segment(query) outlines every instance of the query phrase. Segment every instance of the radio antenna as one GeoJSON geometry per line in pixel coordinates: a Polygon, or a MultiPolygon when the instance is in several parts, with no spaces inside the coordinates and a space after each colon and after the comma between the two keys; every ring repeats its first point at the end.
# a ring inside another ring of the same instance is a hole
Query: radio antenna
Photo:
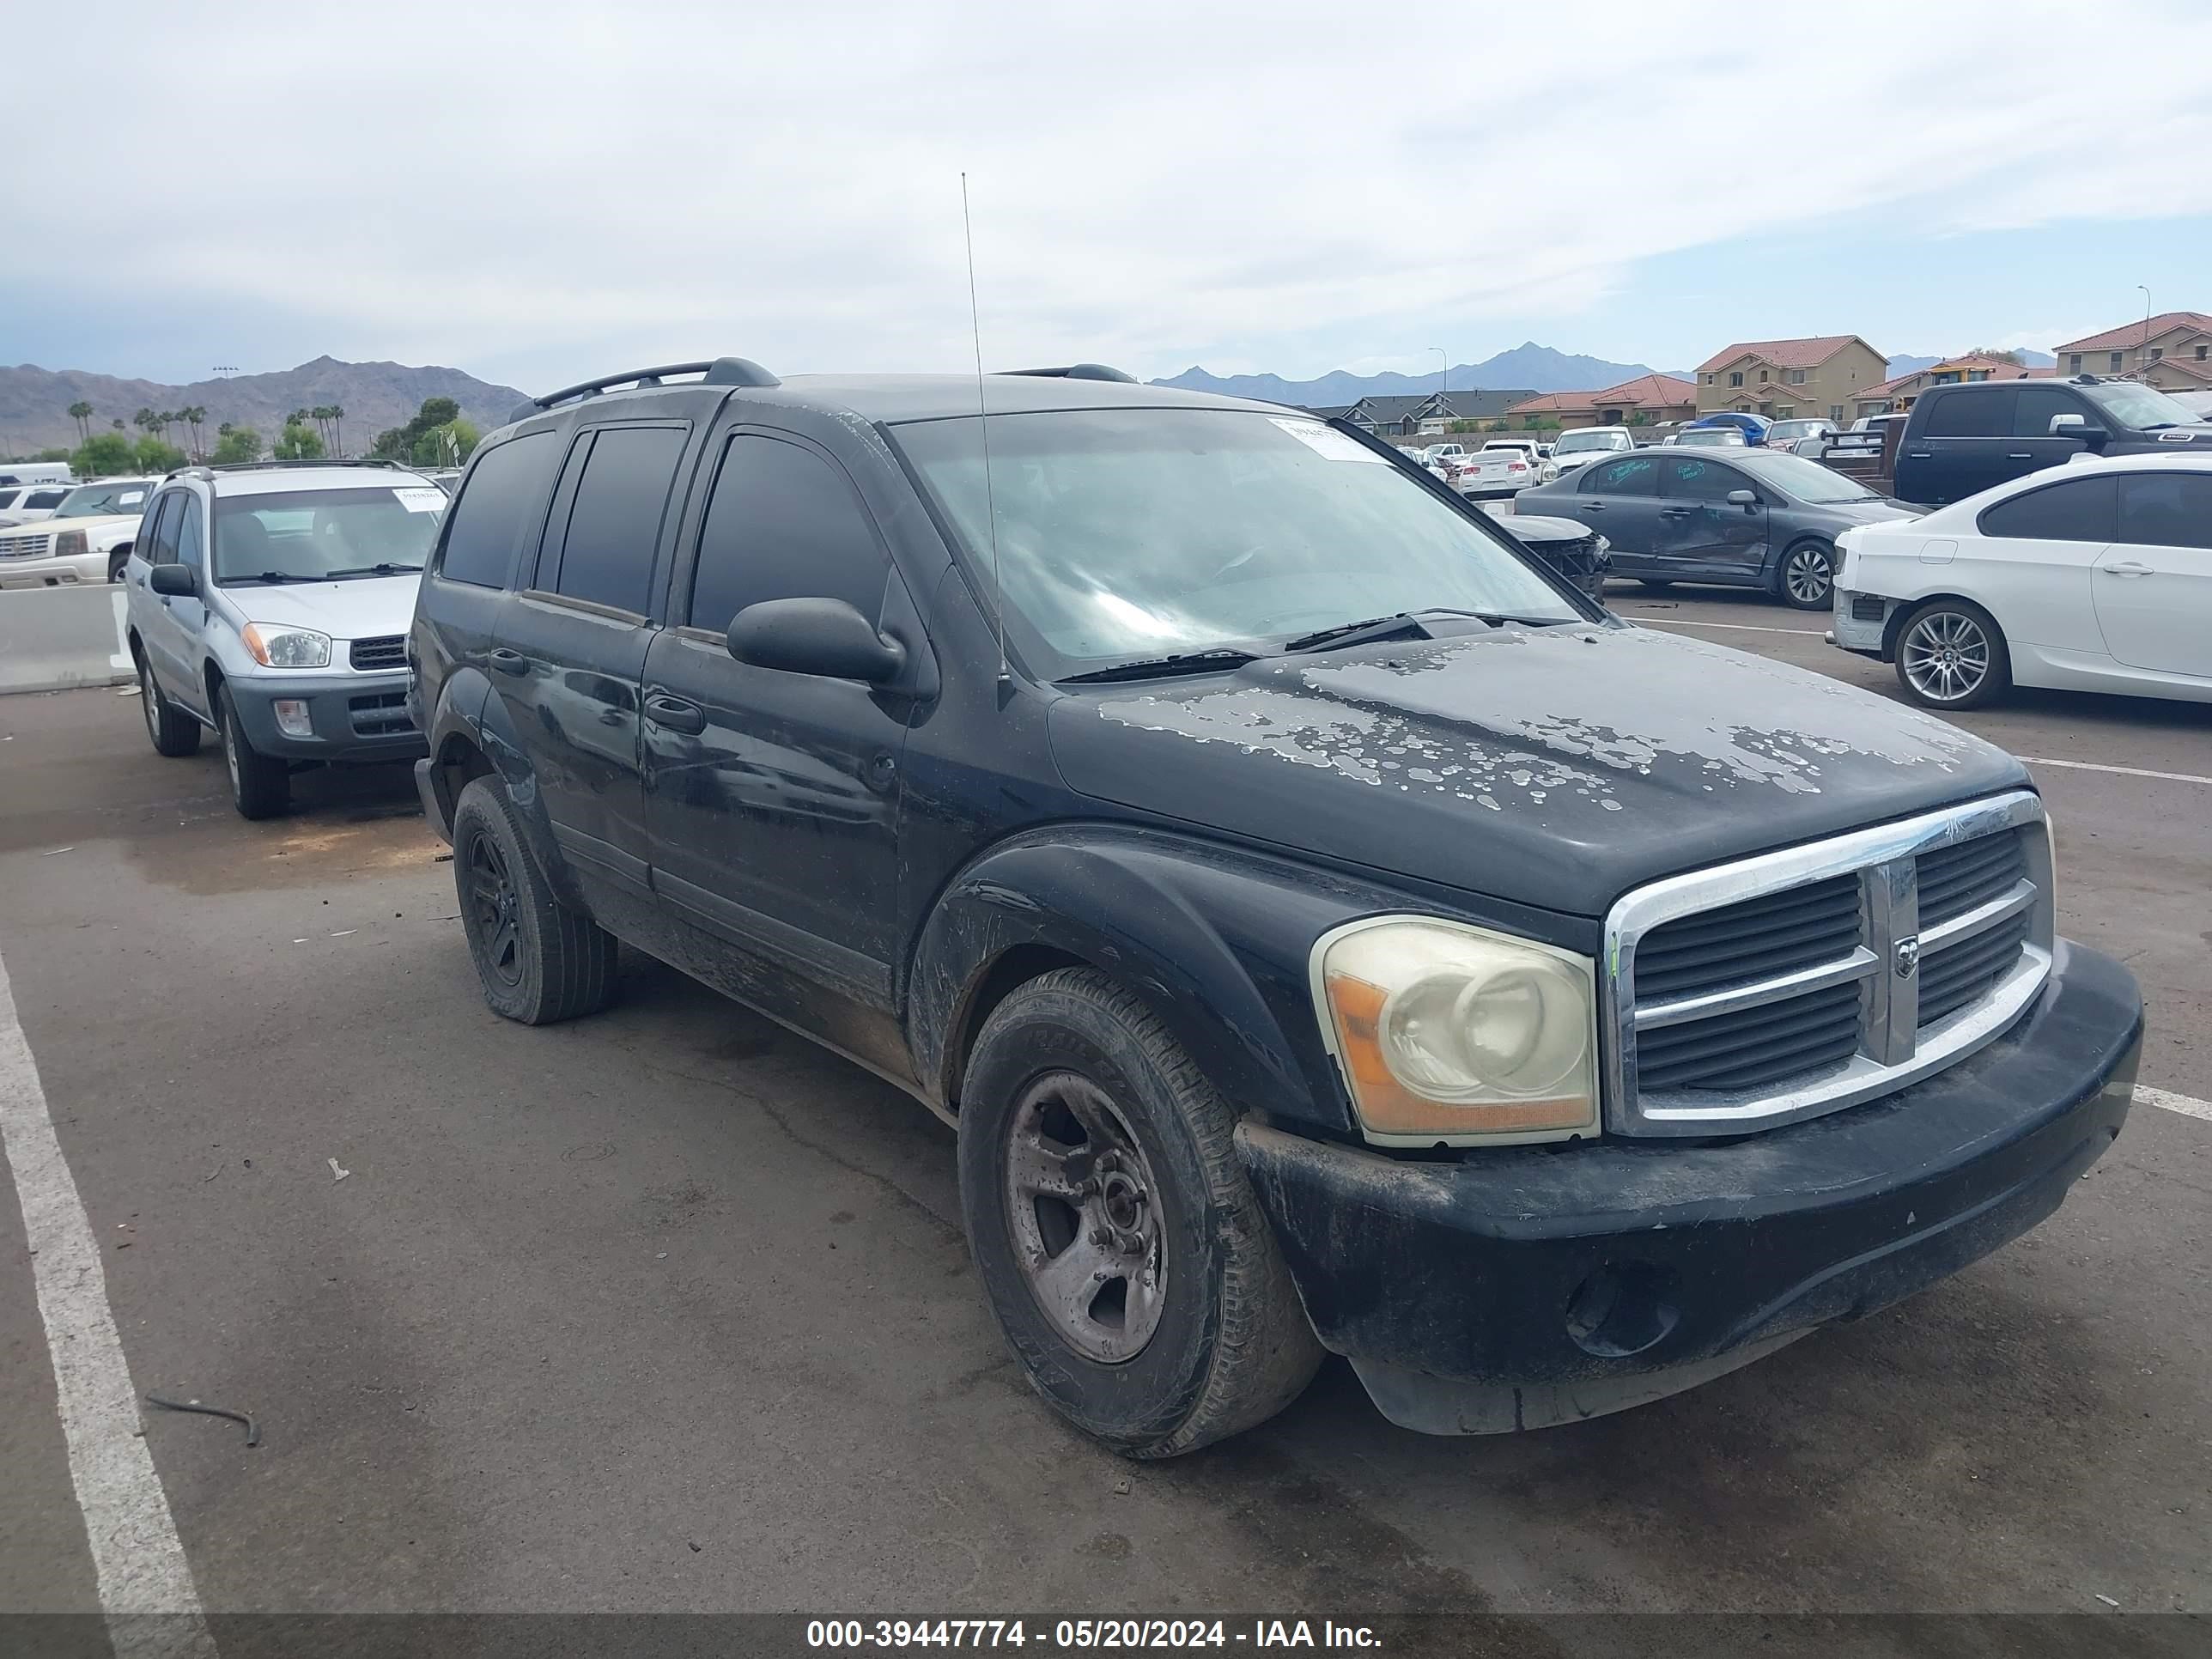
{"type": "Polygon", "coordinates": [[[980,339],[980,312],[977,303],[967,174],[963,169],[960,178],[977,387],[979,432],[981,442],[991,567],[993,623],[998,660],[997,679],[1003,687],[1010,679],[1006,653],[994,488],[988,438],[984,374],[980,339]]]}

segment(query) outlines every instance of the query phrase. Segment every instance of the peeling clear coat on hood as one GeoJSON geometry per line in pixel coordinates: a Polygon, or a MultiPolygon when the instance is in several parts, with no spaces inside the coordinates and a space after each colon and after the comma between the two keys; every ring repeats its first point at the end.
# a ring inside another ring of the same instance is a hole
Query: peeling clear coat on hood
{"type": "Polygon", "coordinates": [[[1067,698],[1053,709],[1054,756],[1080,792],[1520,902],[1592,915],[1640,880],[2020,785],[2025,772],[2011,757],[1939,720],[1813,673],[1723,647],[1634,629],[1584,625],[1368,647],[1340,656],[1276,660],[1168,689],[1067,698]]]}
{"type": "Polygon", "coordinates": [[[260,585],[250,582],[224,583],[218,591],[242,622],[313,629],[344,641],[406,634],[412,622],[420,579],[415,573],[389,576],[354,578],[331,582],[260,585]]]}

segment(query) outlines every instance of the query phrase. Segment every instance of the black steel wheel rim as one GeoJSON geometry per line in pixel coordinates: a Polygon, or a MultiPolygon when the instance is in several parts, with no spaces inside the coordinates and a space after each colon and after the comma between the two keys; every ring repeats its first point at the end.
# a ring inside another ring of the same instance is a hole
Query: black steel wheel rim
{"type": "Polygon", "coordinates": [[[482,944],[484,961],[489,972],[504,986],[519,986],[523,974],[518,929],[519,895],[502,853],[491,836],[480,831],[471,836],[468,855],[469,914],[473,929],[482,944]]]}
{"type": "Polygon", "coordinates": [[[1056,1335],[1083,1357],[1108,1364],[1126,1364],[1142,1352],[1158,1329],[1168,1291],[1161,1192],[1142,1146],[1104,1090],[1080,1074],[1061,1071],[1035,1079],[1010,1115],[1004,1162],[1006,1207],[1017,1265],[1036,1304],[1056,1335]]]}

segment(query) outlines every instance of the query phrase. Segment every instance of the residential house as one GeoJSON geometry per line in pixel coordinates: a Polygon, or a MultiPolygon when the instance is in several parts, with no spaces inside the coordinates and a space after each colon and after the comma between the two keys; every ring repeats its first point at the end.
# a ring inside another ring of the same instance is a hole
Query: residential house
{"type": "Polygon", "coordinates": [[[2130,375],[2164,390],[2203,390],[2212,386],[2212,316],[2198,312],[2168,312],[2054,347],[2061,374],[2130,375]]]}
{"type": "Polygon", "coordinates": [[[1887,379],[1887,359],[1860,336],[1842,336],[1732,343],[1699,365],[1695,393],[1699,415],[1729,410],[1776,419],[1825,417],[1839,422],[1845,420],[1863,391],[1887,379]]]}
{"type": "Polygon", "coordinates": [[[1550,418],[1564,428],[1611,424],[1642,424],[1692,419],[1696,412],[1696,388],[1691,382],[1667,375],[1647,374],[1600,391],[1558,392],[1532,398],[1512,406],[1508,414],[1511,424],[1529,428],[1550,418]]]}
{"type": "Polygon", "coordinates": [[[2056,374],[2055,369],[2028,368],[2005,358],[1968,353],[1867,387],[1854,399],[1849,412],[1853,418],[1908,410],[1918,394],[1929,386],[1990,380],[2047,378],[2056,374]]]}
{"type": "Polygon", "coordinates": [[[1313,408],[1310,411],[1325,418],[1340,418],[1384,439],[1446,434],[1454,422],[1500,418],[1517,403],[1534,395],[1530,389],[1479,389],[1419,394],[1391,394],[1366,397],[1350,405],[1313,408]]]}

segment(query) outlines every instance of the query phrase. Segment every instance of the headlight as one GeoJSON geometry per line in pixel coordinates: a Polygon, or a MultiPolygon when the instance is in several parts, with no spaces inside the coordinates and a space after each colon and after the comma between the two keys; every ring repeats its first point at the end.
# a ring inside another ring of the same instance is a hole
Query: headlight
{"type": "Polygon", "coordinates": [[[86,532],[81,530],[61,531],[56,537],[52,550],[54,556],[81,556],[88,552],[88,548],[86,532]]]}
{"type": "Polygon", "coordinates": [[[1598,1133],[1595,967],[1588,958],[1473,926],[1440,920],[1382,916],[1347,925],[1322,937],[1312,953],[1312,980],[1325,1042],[1340,1063],[1366,1138],[1379,1144],[1407,1146],[1545,1141],[1598,1133]]]}
{"type": "Polygon", "coordinates": [[[328,666],[331,658],[331,637],[316,631],[248,623],[241,631],[241,639],[256,662],[264,666],[280,668],[318,668],[328,666]]]}
{"type": "Polygon", "coordinates": [[[1547,463],[1542,470],[1540,476],[1543,482],[1556,481],[1560,475],[1560,469],[1555,465],[1547,463]]]}

